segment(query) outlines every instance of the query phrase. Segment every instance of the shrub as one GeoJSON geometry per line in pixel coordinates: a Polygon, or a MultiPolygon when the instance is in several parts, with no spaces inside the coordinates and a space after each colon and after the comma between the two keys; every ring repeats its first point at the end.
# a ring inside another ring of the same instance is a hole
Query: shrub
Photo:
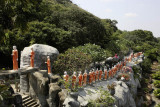
{"type": "Polygon", "coordinates": [[[113,98],[112,96],[111,98],[111,96],[107,90],[103,91],[105,90],[100,89],[100,92],[99,92],[101,95],[98,99],[89,101],[88,106],[89,107],[96,107],[94,106],[99,107],[103,107],[101,106],[105,107],[108,107],[113,105],[115,101],[113,98]]]}
{"type": "Polygon", "coordinates": [[[144,93],[149,93],[149,89],[148,88],[144,88],[142,89],[144,93]]]}
{"type": "Polygon", "coordinates": [[[157,89],[153,91],[154,95],[158,98],[160,98],[160,89],[157,89]]]}
{"type": "Polygon", "coordinates": [[[160,107],[160,104],[158,104],[154,107],[160,107]]]}
{"type": "Polygon", "coordinates": [[[118,75],[117,79],[120,80],[122,76],[123,78],[124,76],[124,79],[128,81],[130,78],[129,74],[123,73],[119,75],[118,75]]]}
{"type": "Polygon", "coordinates": [[[144,60],[141,64],[142,71],[146,72],[150,72],[151,66],[151,60],[148,58],[144,59],[144,60]]]}
{"type": "Polygon", "coordinates": [[[152,78],[155,79],[160,80],[160,71],[157,72],[153,74],[152,73],[152,78]]]}
{"type": "Polygon", "coordinates": [[[107,85],[108,90],[114,90],[116,85],[115,83],[110,84],[112,85],[107,85]]]}
{"type": "Polygon", "coordinates": [[[155,82],[153,83],[155,87],[160,88],[160,81],[159,80],[155,80],[157,81],[153,81],[155,82]]]}
{"type": "Polygon", "coordinates": [[[83,45],[85,46],[80,46],[75,49],[77,49],[84,53],[88,54],[86,55],[91,55],[93,63],[94,62],[104,60],[108,57],[112,56],[110,52],[107,50],[103,50],[105,49],[101,48],[101,46],[93,44],[89,44],[91,43],[87,44],[83,45]]]}
{"type": "Polygon", "coordinates": [[[78,50],[74,48],[73,49],[69,49],[64,53],[59,55],[57,61],[55,61],[53,65],[53,69],[55,73],[60,73],[58,74],[62,75],[64,71],[71,71],[67,73],[72,74],[74,70],[75,71],[84,71],[86,67],[90,64],[92,60],[91,56],[84,53],[79,50],[78,50]]]}

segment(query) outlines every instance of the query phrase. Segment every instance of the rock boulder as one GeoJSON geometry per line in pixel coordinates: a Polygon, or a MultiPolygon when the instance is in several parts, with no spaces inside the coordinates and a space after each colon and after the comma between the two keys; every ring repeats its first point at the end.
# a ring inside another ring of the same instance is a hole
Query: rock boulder
{"type": "Polygon", "coordinates": [[[46,62],[47,58],[47,56],[50,56],[51,60],[51,66],[52,64],[55,59],[56,59],[59,54],[59,51],[55,48],[47,45],[39,44],[34,44],[34,45],[27,47],[24,48],[22,52],[21,50],[21,58],[20,67],[23,68],[30,66],[30,57],[31,49],[32,47],[35,53],[34,62],[34,66],[39,68],[42,69],[47,69],[45,62],[46,62]]]}

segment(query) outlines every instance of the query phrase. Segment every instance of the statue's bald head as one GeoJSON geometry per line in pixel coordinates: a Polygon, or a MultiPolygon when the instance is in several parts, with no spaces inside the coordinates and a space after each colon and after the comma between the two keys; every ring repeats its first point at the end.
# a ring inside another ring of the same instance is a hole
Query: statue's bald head
{"type": "Polygon", "coordinates": [[[14,51],[16,48],[16,46],[13,46],[14,51]]]}

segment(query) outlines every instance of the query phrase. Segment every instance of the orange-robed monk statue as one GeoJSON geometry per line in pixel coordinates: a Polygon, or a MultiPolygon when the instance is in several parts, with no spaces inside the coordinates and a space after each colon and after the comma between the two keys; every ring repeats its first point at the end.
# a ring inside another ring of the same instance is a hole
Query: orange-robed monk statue
{"type": "Polygon", "coordinates": [[[47,56],[47,62],[44,63],[47,63],[48,70],[48,74],[51,73],[51,67],[50,58],[51,57],[47,56]]]}
{"type": "Polygon", "coordinates": [[[63,79],[64,77],[64,81],[68,82],[69,78],[69,76],[65,70],[64,74],[63,79]]]}
{"type": "Polygon", "coordinates": [[[83,86],[86,86],[87,82],[87,71],[86,69],[83,75],[83,86]]]}
{"type": "Polygon", "coordinates": [[[76,82],[76,72],[74,72],[72,76],[72,88],[75,88],[76,82]]]}
{"type": "Polygon", "coordinates": [[[92,72],[93,83],[95,83],[95,80],[96,74],[94,69],[92,72]]]}
{"type": "Polygon", "coordinates": [[[104,72],[104,76],[105,74],[104,79],[107,80],[107,68],[105,66],[104,72]]]}
{"type": "Polygon", "coordinates": [[[81,88],[82,84],[83,76],[80,70],[78,78],[79,80],[79,85],[81,88]]]}
{"type": "Polygon", "coordinates": [[[92,75],[92,71],[90,71],[89,74],[89,84],[92,84],[92,79],[93,79],[92,75]]]}
{"type": "Polygon", "coordinates": [[[99,72],[97,67],[96,74],[96,81],[98,81],[99,72]]]}
{"type": "Polygon", "coordinates": [[[18,70],[18,51],[16,47],[17,46],[13,46],[12,56],[13,58],[13,70],[18,70]]]}
{"type": "Polygon", "coordinates": [[[99,74],[99,79],[101,82],[103,72],[102,69],[100,69],[99,74]]]}
{"type": "Polygon", "coordinates": [[[34,61],[35,51],[34,53],[33,48],[31,48],[30,61],[30,66],[33,67],[34,67],[34,61]]]}

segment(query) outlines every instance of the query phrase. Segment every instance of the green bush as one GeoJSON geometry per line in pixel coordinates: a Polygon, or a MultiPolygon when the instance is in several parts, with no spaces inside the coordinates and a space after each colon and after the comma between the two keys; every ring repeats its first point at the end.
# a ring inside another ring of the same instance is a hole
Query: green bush
{"type": "Polygon", "coordinates": [[[155,80],[157,81],[153,81],[155,82],[153,83],[155,87],[160,88],[160,81],[159,80],[155,80]]]}
{"type": "Polygon", "coordinates": [[[160,80],[160,71],[157,72],[153,74],[152,73],[152,78],[155,79],[160,80]]]}
{"type": "Polygon", "coordinates": [[[160,104],[158,104],[154,107],[160,107],[160,104]]]}
{"type": "Polygon", "coordinates": [[[149,93],[149,89],[148,88],[144,88],[142,89],[144,93],[149,93]]]}
{"type": "Polygon", "coordinates": [[[158,98],[160,98],[160,89],[157,89],[153,91],[154,95],[158,98]]]}
{"type": "Polygon", "coordinates": [[[105,107],[108,107],[113,106],[113,105],[115,101],[112,96],[111,96],[107,90],[103,90],[101,88],[99,93],[102,95],[98,98],[99,99],[89,101],[88,106],[89,107],[103,107],[101,106],[105,107]]]}
{"type": "Polygon", "coordinates": [[[111,51],[105,50],[102,48],[101,47],[101,46],[93,44],[88,43],[88,44],[83,45],[85,46],[80,46],[75,49],[79,50],[84,53],[88,55],[91,55],[92,59],[93,62],[98,61],[100,61],[106,59],[108,57],[112,56],[110,52],[111,51]]]}
{"type": "Polygon", "coordinates": [[[73,71],[84,71],[86,67],[90,64],[92,60],[91,56],[84,53],[79,50],[78,50],[75,48],[71,49],[69,49],[64,53],[59,55],[57,61],[54,62],[53,67],[54,73],[60,73],[58,74],[62,75],[64,71],[70,71],[67,73],[72,74],[73,74],[73,71]]]}
{"type": "Polygon", "coordinates": [[[152,64],[150,59],[149,58],[145,58],[143,62],[141,63],[141,67],[143,72],[148,72],[149,73],[151,69],[151,64],[152,64]]]}

